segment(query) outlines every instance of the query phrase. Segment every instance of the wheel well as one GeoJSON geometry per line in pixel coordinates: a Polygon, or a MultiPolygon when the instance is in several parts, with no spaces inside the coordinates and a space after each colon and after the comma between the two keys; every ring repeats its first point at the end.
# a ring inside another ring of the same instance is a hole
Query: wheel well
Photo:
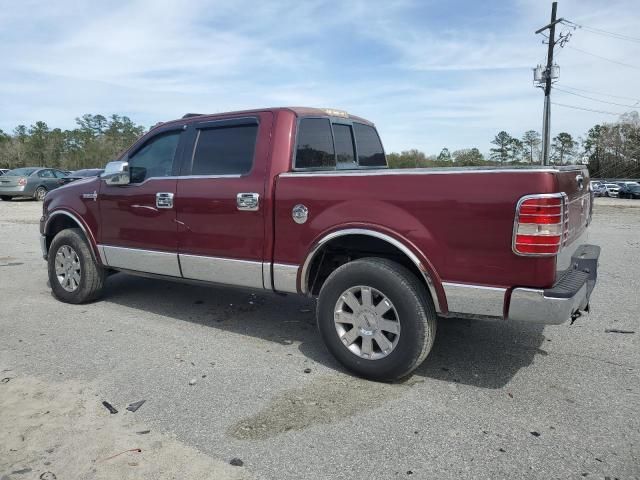
{"type": "Polygon", "coordinates": [[[63,230],[68,229],[81,229],[82,235],[86,237],[84,232],[79,224],[69,216],[65,215],[58,214],[51,219],[51,222],[47,229],[45,233],[47,240],[47,249],[49,249],[53,239],[57,234],[63,230]]]}
{"type": "Polygon", "coordinates": [[[383,239],[364,234],[349,234],[332,239],[315,252],[312,260],[309,266],[307,278],[301,278],[302,282],[309,282],[305,286],[310,294],[318,295],[322,286],[330,274],[341,265],[360,258],[371,257],[387,258],[401,264],[413,273],[420,282],[424,284],[426,291],[430,294],[429,286],[426,281],[424,276],[415,263],[402,250],[383,239]]]}

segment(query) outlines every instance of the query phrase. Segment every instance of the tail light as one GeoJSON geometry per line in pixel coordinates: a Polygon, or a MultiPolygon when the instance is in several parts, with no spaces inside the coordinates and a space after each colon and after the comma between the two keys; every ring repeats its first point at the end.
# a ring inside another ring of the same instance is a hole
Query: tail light
{"type": "Polygon", "coordinates": [[[517,205],[513,238],[513,252],[519,255],[530,256],[550,256],[558,254],[568,237],[568,211],[565,193],[553,194],[528,195],[520,199],[517,205]]]}
{"type": "Polygon", "coordinates": [[[25,186],[27,183],[27,179],[25,178],[20,178],[17,183],[18,183],[19,186],[25,186]]]}

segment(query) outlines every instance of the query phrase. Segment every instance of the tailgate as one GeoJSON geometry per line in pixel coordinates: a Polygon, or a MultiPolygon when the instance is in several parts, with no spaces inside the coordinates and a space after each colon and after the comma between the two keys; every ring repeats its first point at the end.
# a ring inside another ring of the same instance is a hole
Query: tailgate
{"type": "Polygon", "coordinates": [[[587,243],[587,228],[591,219],[592,207],[592,198],[589,183],[589,174],[586,167],[577,166],[559,169],[557,173],[558,190],[566,194],[565,222],[567,222],[566,235],[563,248],[558,256],[557,265],[557,271],[564,271],[569,267],[571,256],[580,245],[587,243]]]}

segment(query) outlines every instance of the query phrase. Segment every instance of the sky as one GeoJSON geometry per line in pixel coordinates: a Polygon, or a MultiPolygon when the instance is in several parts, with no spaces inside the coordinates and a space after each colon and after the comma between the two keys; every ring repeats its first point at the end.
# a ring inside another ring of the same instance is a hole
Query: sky
{"type": "MultiPolygon", "coordinates": [[[[416,148],[435,155],[445,146],[452,150],[475,147],[487,153],[493,136],[502,129],[519,138],[527,129],[542,130],[543,92],[532,84],[532,68],[546,61],[546,46],[534,31],[549,22],[551,2],[538,0],[483,1],[475,0],[353,0],[331,1],[310,0],[232,1],[201,0],[58,1],[0,0],[0,129],[9,132],[18,124],[30,125],[41,119],[51,127],[74,128],[75,118],[85,113],[122,114],[145,126],[180,117],[187,112],[209,113],[275,106],[306,106],[341,109],[375,122],[388,152],[416,148]]],[[[640,42],[626,41],[580,29],[560,28],[573,34],[564,49],[556,49],[561,72],[556,87],[621,105],[613,105],[555,90],[552,101],[602,111],[598,113],[552,106],[552,136],[564,130],[578,138],[596,123],[616,121],[616,114],[632,110],[640,96],[640,42]]],[[[558,16],[588,27],[640,38],[640,6],[637,0],[559,0],[558,16]]]]}

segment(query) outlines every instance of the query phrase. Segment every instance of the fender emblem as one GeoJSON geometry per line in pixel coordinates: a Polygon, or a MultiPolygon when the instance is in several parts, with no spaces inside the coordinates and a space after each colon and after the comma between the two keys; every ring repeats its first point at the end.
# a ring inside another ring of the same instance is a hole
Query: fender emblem
{"type": "Polygon", "coordinates": [[[98,196],[97,191],[92,192],[94,193],[83,193],[82,196],[83,199],[92,199],[95,201],[96,201],[98,196]]]}

